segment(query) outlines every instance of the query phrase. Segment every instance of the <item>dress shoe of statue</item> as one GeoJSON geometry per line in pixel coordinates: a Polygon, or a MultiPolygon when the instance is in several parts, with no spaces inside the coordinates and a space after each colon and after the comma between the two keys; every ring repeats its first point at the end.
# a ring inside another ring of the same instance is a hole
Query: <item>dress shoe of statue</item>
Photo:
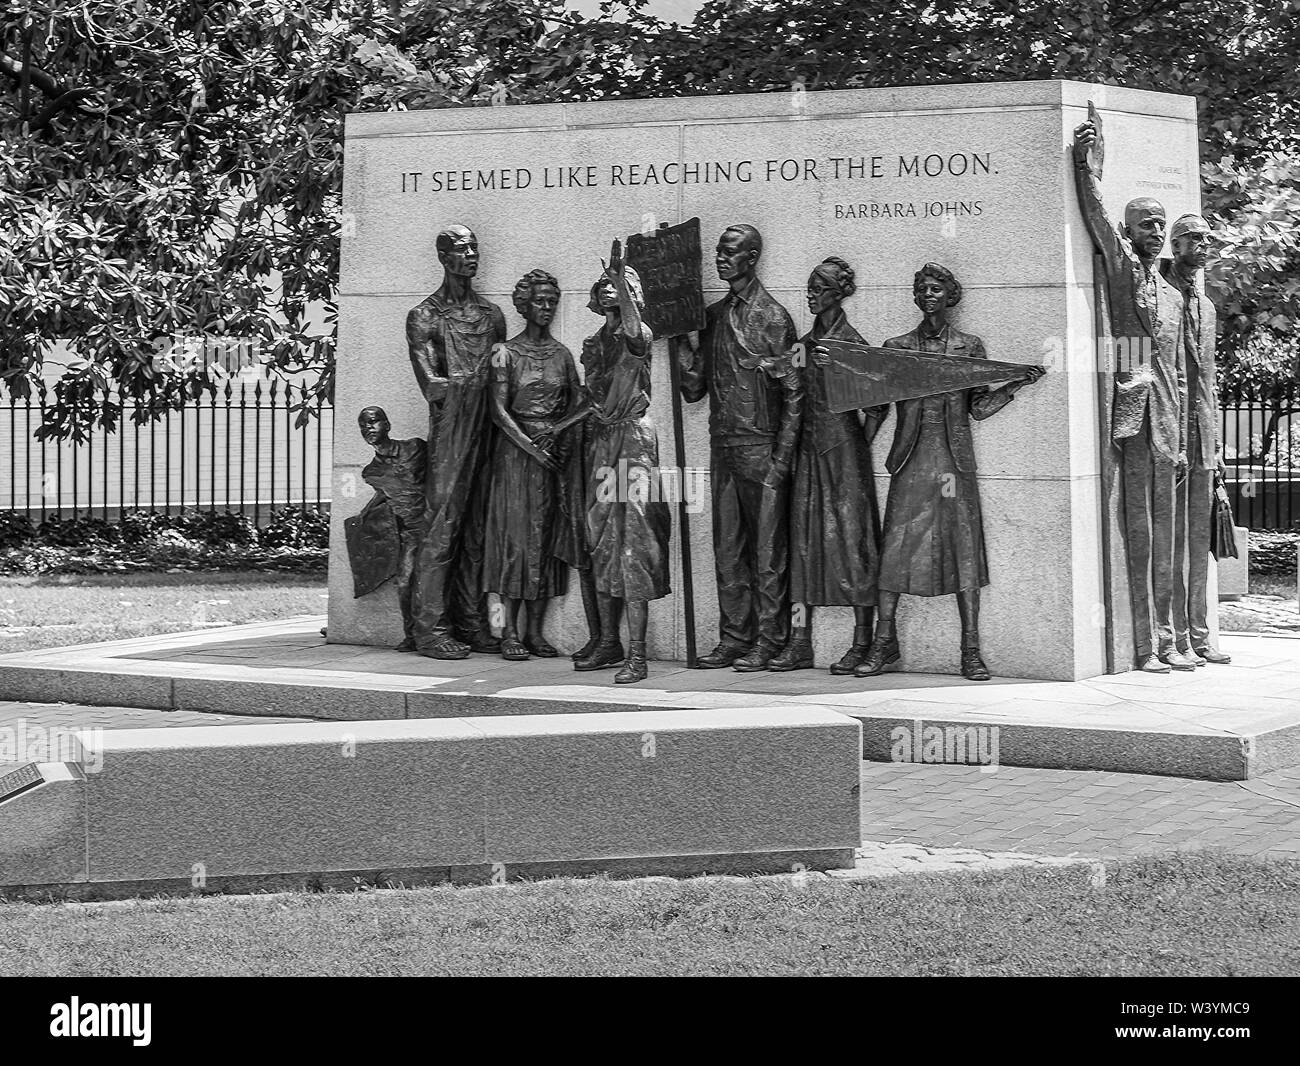
{"type": "Polygon", "coordinates": [[[417,650],[414,639],[410,637],[406,637],[396,646],[395,650],[401,652],[413,652],[417,650]]]}
{"type": "Polygon", "coordinates": [[[574,661],[574,670],[579,671],[593,671],[618,666],[624,662],[625,656],[623,645],[618,640],[611,643],[598,643],[589,656],[574,661]]]}
{"type": "Polygon", "coordinates": [[[892,625],[887,626],[883,621],[863,660],[853,671],[855,676],[860,677],[876,676],[884,672],[886,666],[898,662],[901,656],[901,650],[892,625]]]}
{"type": "Polygon", "coordinates": [[[734,670],[741,672],[758,672],[767,670],[776,657],[776,650],[760,642],[753,647],[744,655],[736,659],[732,665],[734,670]]]}
{"type": "Polygon", "coordinates": [[[1159,654],[1159,660],[1177,671],[1194,671],[1196,667],[1194,661],[1175,648],[1168,648],[1159,654]]]}
{"type": "Polygon", "coordinates": [[[1227,664],[1231,662],[1231,656],[1212,647],[1207,644],[1193,650],[1196,654],[1209,664],[1227,664]]]}
{"type": "Polygon", "coordinates": [[[981,656],[980,651],[976,644],[962,647],[961,654],[961,673],[964,678],[974,681],[986,681],[991,679],[991,675],[981,656]]]}
{"type": "Polygon", "coordinates": [[[1163,662],[1154,654],[1150,654],[1143,658],[1138,667],[1138,669],[1144,672],[1164,674],[1170,673],[1172,669],[1169,665],[1163,662]]]}
{"type": "Polygon", "coordinates": [[[1194,666],[1198,667],[1202,667],[1206,665],[1206,660],[1199,655],[1196,651],[1190,648],[1179,647],[1178,650],[1180,654],[1193,662],[1194,666]]]}
{"type": "Polygon", "coordinates": [[[627,684],[642,681],[648,676],[648,671],[644,641],[629,641],[627,658],[623,665],[614,678],[615,684],[627,684]]]}
{"type": "Polygon", "coordinates": [[[749,651],[748,647],[738,646],[724,641],[718,644],[716,648],[706,655],[698,657],[696,662],[697,668],[710,669],[718,669],[732,666],[736,661],[746,655],[749,651]]]}
{"type": "Polygon", "coordinates": [[[593,653],[600,642],[599,634],[593,634],[586,644],[571,655],[571,660],[576,661],[590,657],[593,653]]]}
{"type": "Polygon", "coordinates": [[[768,662],[768,670],[779,672],[784,672],[814,668],[813,651],[811,642],[805,632],[791,637],[783,650],[768,662]]]}
{"type": "Polygon", "coordinates": [[[852,675],[855,670],[865,659],[869,651],[871,635],[871,626],[855,626],[854,631],[853,645],[837,662],[831,665],[829,669],[832,674],[839,675],[852,675]]]}
{"type": "Polygon", "coordinates": [[[443,635],[423,646],[417,647],[418,653],[423,656],[443,660],[457,660],[467,658],[471,652],[469,646],[458,641],[447,635],[443,635]]]}

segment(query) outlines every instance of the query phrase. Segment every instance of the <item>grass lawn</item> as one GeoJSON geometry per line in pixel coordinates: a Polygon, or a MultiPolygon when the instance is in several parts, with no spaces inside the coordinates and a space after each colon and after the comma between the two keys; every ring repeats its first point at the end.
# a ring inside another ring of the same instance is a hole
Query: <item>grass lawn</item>
{"type": "Polygon", "coordinates": [[[72,645],[311,614],[325,613],[325,576],[255,572],[213,573],[157,573],[63,577],[0,577],[0,653],[72,645]]]}
{"type": "Polygon", "coordinates": [[[811,879],[585,881],[563,880],[508,886],[152,900],[100,905],[0,903],[0,975],[1165,975],[1279,975],[1300,972],[1300,864],[1201,853],[1107,865],[1104,888],[1094,887],[1092,867],[1030,868],[974,874],[935,874],[859,882],[811,879]]]}

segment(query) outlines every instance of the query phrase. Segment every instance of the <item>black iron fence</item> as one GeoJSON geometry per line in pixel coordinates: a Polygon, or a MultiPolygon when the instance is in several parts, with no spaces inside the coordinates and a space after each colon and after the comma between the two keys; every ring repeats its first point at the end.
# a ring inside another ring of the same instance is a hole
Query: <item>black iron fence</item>
{"type": "Polygon", "coordinates": [[[174,514],[184,510],[229,511],[248,515],[255,523],[266,522],[272,510],[292,506],[321,508],[330,503],[332,407],[310,399],[306,385],[261,376],[228,379],[215,393],[168,412],[160,420],[137,424],[128,403],[114,431],[97,430],[84,443],[41,441],[34,436],[49,398],[42,387],[29,400],[0,403],[0,477],[8,473],[7,484],[0,492],[0,509],[26,513],[36,524],[55,514],[91,516],[113,521],[132,509],[174,514]],[[313,416],[300,426],[294,424],[305,401],[313,408],[313,416]]]}
{"type": "MultiPolygon", "coordinates": [[[[265,521],[274,507],[327,507],[330,499],[333,410],[329,404],[315,404],[313,418],[297,427],[296,413],[308,396],[307,386],[273,378],[230,379],[213,394],[150,423],[136,424],[127,405],[114,432],[97,431],[85,444],[35,440],[46,398],[41,391],[27,401],[0,402],[0,477],[8,473],[6,485],[0,485],[0,509],[27,513],[35,523],[51,515],[87,515],[112,520],[133,509],[173,513],[189,509],[243,512],[256,523],[265,521]]],[[[1300,388],[1293,386],[1237,397],[1222,409],[1222,436],[1227,485],[1239,525],[1262,530],[1291,530],[1300,526],[1300,401],[1300,388]]]]}
{"type": "Polygon", "coordinates": [[[1294,530],[1300,522],[1300,421],[1300,390],[1294,382],[1281,387],[1275,386],[1240,392],[1222,407],[1222,437],[1226,487],[1233,502],[1238,525],[1257,530],[1294,530]]]}

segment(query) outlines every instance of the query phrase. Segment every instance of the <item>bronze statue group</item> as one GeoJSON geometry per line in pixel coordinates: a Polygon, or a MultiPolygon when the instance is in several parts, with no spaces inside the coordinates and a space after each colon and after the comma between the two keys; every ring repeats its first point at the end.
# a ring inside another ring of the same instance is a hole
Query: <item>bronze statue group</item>
{"type": "MultiPolygon", "coordinates": [[[[384,411],[366,407],[359,422],[376,455],[361,475],[377,494],[348,530],[358,596],[394,578],[409,650],[442,660],[489,652],[511,660],[557,656],[542,630],[548,601],[567,592],[570,569],[578,574],[590,639],[572,658],[578,671],[614,669],[617,684],[645,679],[648,603],[669,594],[670,510],[653,483],[659,476],[657,432],[649,411],[652,340],[640,280],[616,245],[590,290],[588,308],[604,322],[581,346],[582,377],[569,350],[549,333],[561,297],[557,278],[535,269],[518,280],[512,299],[525,327],[509,338],[501,310],[473,290],[479,248],[471,230],[452,225],[436,238],[444,283],[407,316],[407,339],[415,376],[430,408],[428,442],[392,440],[384,411]],[[497,617],[488,616],[488,593],[500,599],[497,617]]],[[[979,641],[980,589],[989,584],[971,422],[993,416],[1044,372],[1035,365],[1011,382],[897,401],[884,520],[877,504],[870,448],[888,407],[834,411],[826,373],[829,342],[863,342],[841,305],[855,290],[855,271],[845,259],[830,256],[812,269],[805,294],[814,325],[803,337],[757,275],[763,240],[754,226],[734,225],[722,232],[713,261],[728,293],[710,307],[698,340],[679,347],[680,390],[688,403],[708,398],[713,545],[720,619],[718,646],[697,660],[699,668],[788,671],[813,667],[812,609],[821,605],[854,609],[853,642],[829,671],[869,678],[901,659],[895,616],[901,596],[956,596],[961,626],[960,673],[971,681],[990,678],[979,641]]],[[[1208,245],[1204,220],[1188,215],[1173,227],[1174,260],[1165,277],[1155,266],[1164,238],[1164,212],[1153,200],[1130,203],[1122,232],[1107,223],[1098,194],[1100,126],[1092,119],[1075,132],[1081,206],[1104,260],[1115,336],[1142,336],[1150,361],[1117,372],[1113,437],[1120,449],[1138,667],[1158,672],[1229,660],[1209,644],[1206,598],[1215,447],[1212,308],[1195,285],[1208,245]]],[[[929,262],[913,278],[920,323],[881,347],[981,359],[985,345],[948,322],[963,290],[949,269],[929,262]]]]}

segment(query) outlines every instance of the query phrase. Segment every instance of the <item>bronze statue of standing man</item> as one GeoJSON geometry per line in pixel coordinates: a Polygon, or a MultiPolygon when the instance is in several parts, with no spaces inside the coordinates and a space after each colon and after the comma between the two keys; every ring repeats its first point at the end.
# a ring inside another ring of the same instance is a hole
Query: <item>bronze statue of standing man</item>
{"type": "Polygon", "coordinates": [[[1184,301],[1184,340],[1187,476],[1178,487],[1174,571],[1174,624],[1176,648],[1196,665],[1229,663],[1232,658],[1210,644],[1207,593],[1215,471],[1219,468],[1218,443],[1219,406],[1216,383],[1216,309],[1205,295],[1200,279],[1214,240],[1208,224],[1201,215],[1189,214],[1176,219],[1169,233],[1173,259],[1165,264],[1164,277],[1180,291],[1184,301]]]}
{"type": "Polygon", "coordinates": [[[437,235],[436,249],[445,273],[441,287],[409,312],[405,328],[414,374],[429,405],[428,526],[417,557],[413,605],[415,647],[420,654],[439,659],[460,659],[475,651],[500,651],[500,644],[490,636],[481,586],[490,441],[488,374],[494,345],[506,339],[505,319],[501,309],[474,291],[471,284],[480,264],[476,235],[464,226],[452,225],[437,235]]]}
{"type": "Polygon", "coordinates": [[[1102,259],[1117,357],[1111,436],[1121,450],[1124,534],[1133,617],[1136,665],[1146,672],[1167,673],[1172,669],[1195,670],[1195,663],[1176,648],[1173,621],[1177,485],[1187,473],[1182,295],[1160,273],[1156,265],[1165,241],[1166,215],[1162,204],[1148,197],[1133,199],[1125,208],[1123,230],[1117,230],[1105,212],[1100,187],[1104,147],[1099,117],[1094,113],[1074,130],[1074,160],[1079,204],[1091,239],[1102,259]]]}
{"type": "Polygon", "coordinates": [[[803,386],[790,354],[798,336],[789,313],[769,293],[755,273],[763,242],[757,228],[735,224],[721,234],[714,257],[718,276],[730,286],[727,296],[710,306],[698,349],[686,351],[681,370],[681,393],[688,403],[710,396],[710,416],[713,541],[720,616],[720,642],[712,652],[697,659],[701,669],[733,667],[740,671],[765,671],[789,639],[787,493],[803,404],[803,386]]]}

